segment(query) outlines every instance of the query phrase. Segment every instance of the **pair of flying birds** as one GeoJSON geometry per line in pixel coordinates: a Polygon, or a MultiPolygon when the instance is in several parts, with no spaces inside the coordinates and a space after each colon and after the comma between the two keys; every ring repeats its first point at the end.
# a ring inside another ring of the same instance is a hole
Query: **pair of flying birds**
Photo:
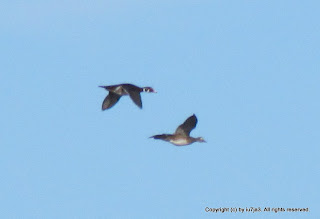
{"type": "MultiPolygon", "coordinates": [[[[154,89],[150,87],[143,87],[141,88],[132,84],[117,84],[119,85],[103,86],[98,86],[105,89],[109,91],[109,93],[102,103],[102,110],[106,110],[114,106],[119,100],[122,96],[129,95],[133,102],[140,108],[142,108],[142,103],[140,93],[142,92],[153,93],[157,93],[154,89]]],[[[177,146],[183,146],[191,144],[195,142],[206,142],[202,137],[195,138],[190,136],[190,132],[196,127],[197,121],[197,117],[193,114],[182,124],[177,128],[174,134],[167,134],[155,135],[149,138],[160,139],[171,143],[177,146]]]]}

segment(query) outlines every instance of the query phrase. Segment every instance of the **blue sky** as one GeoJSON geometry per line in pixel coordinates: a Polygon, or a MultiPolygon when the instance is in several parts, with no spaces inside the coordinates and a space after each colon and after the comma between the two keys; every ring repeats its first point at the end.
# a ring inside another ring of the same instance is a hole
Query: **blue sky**
{"type": "Polygon", "coordinates": [[[131,1],[39,1],[4,1],[0,6],[1,47],[0,60],[0,99],[2,103],[0,145],[0,210],[2,218],[248,218],[318,218],[319,214],[319,102],[320,18],[318,1],[131,1]],[[97,86],[117,84],[124,82],[153,87],[158,94],[142,94],[143,110],[136,107],[128,97],[123,97],[113,109],[101,112],[101,104],[108,92],[97,86]],[[207,140],[206,144],[196,143],[186,147],[176,147],[165,142],[149,139],[152,135],[173,132],[177,126],[194,113],[198,116],[198,126],[190,134],[196,137],[200,136],[207,140]],[[310,213],[206,213],[205,207],[217,208],[274,207],[310,208],[310,213]]]}

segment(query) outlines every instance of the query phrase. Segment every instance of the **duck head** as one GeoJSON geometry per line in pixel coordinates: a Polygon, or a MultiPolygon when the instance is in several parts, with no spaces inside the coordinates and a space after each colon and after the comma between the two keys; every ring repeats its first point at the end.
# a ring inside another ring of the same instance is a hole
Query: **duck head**
{"type": "Polygon", "coordinates": [[[198,142],[201,142],[204,143],[202,142],[206,143],[206,141],[201,137],[200,137],[196,138],[197,143],[198,142]]]}
{"type": "Polygon", "coordinates": [[[143,87],[142,90],[142,92],[153,93],[158,93],[151,87],[143,87]]]}

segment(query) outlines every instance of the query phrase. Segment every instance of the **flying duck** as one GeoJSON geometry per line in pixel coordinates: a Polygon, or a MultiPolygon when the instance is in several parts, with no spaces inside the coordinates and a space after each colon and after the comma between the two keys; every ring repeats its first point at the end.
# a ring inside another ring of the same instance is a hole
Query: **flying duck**
{"type": "Polygon", "coordinates": [[[132,84],[117,84],[119,85],[102,86],[98,86],[105,89],[109,91],[109,93],[102,103],[102,110],[104,110],[108,109],[112,107],[119,101],[120,97],[125,95],[129,95],[130,97],[136,105],[140,108],[142,108],[142,103],[140,93],[141,92],[156,93],[156,92],[153,88],[149,87],[143,87],[141,88],[132,84]]]}
{"type": "Polygon", "coordinates": [[[159,139],[162,140],[167,141],[177,146],[183,146],[191,144],[195,142],[207,142],[201,137],[194,138],[190,136],[190,132],[196,127],[197,122],[197,118],[194,113],[193,115],[189,117],[186,121],[177,128],[174,134],[167,134],[155,135],[149,138],[159,139]]]}

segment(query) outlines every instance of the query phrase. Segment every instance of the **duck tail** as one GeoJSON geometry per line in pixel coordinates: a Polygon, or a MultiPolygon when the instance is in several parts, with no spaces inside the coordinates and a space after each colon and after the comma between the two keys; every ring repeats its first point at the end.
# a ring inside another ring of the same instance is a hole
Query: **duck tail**
{"type": "Polygon", "coordinates": [[[168,140],[166,139],[171,135],[166,134],[162,134],[160,135],[156,135],[149,137],[151,138],[164,140],[168,140]]]}

